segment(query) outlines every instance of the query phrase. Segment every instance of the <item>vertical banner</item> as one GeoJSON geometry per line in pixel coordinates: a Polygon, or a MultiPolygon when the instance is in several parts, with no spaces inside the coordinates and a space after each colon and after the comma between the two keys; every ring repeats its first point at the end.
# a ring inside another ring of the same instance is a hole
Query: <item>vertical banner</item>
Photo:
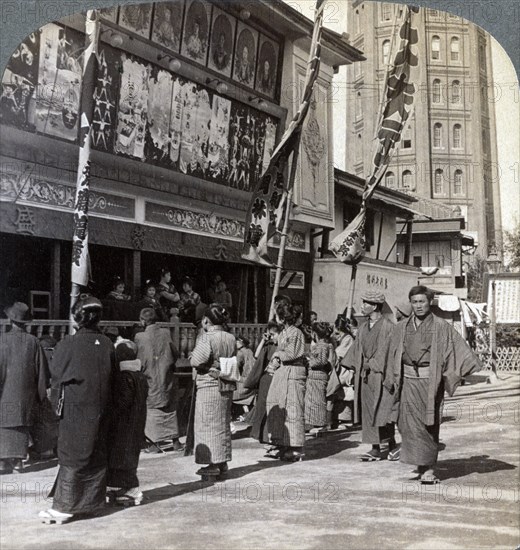
{"type": "Polygon", "coordinates": [[[417,71],[419,67],[417,46],[418,42],[417,22],[415,20],[418,16],[419,8],[407,6],[403,22],[399,32],[399,47],[392,65],[388,71],[383,96],[383,108],[376,139],[377,149],[374,157],[372,174],[366,181],[359,213],[349,226],[332,241],[329,248],[341,261],[347,264],[356,264],[363,259],[365,248],[365,228],[367,203],[386,172],[392,156],[395,152],[412,109],[416,87],[413,81],[418,81],[417,71]]]}
{"type": "Polygon", "coordinates": [[[312,39],[307,67],[303,96],[298,109],[273,153],[265,172],[256,184],[248,211],[246,220],[244,244],[242,252],[243,259],[264,265],[273,265],[268,254],[268,240],[285,225],[284,215],[289,209],[285,207],[285,202],[292,193],[292,182],[288,177],[288,164],[291,154],[295,154],[299,146],[302,127],[309,110],[315,83],[318,77],[320,64],[322,28],[325,0],[318,0],[316,4],[312,39]]]}
{"type": "Polygon", "coordinates": [[[95,10],[89,10],[86,15],[86,36],[87,46],[84,53],[83,74],[83,85],[85,91],[81,108],[81,119],[79,146],[79,154],[76,196],[74,214],[74,229],[72,247],[72,263],[71,280],[73,284],[73,302],[75,298],[74,285],[88,286],[90,278],[90,262],[88,250],[88,218],[90,175],[90,157],[92,120],[94,103],[93,92],[95,88],[95,81],[99,32],[99,20],[95,10]]]}

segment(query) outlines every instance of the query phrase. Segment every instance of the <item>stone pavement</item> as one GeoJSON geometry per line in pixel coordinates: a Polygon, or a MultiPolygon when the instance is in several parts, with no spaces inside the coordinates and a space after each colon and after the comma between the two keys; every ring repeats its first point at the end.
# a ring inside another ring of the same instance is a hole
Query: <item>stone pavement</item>
{"type": "Polygon", "coordinates": [[[264,458],[263,449],[242,430],[233,437],[233,459],[226,481],[214,484],[199,482],[193,458],[173,453],[162,455],[142,455],[139,475],[146,499],[141,506],[127,509],[110,508],[101,516],[58,526],[40,524],[37,512],[51,506],[45,498],[57,471],[55,463],[30,466],[25,473],[1,476],[1,549],[172,548],[241,549],[330,548],[377,549],[454,549],[501,548],[512,550],[520,544],[519,484],[520,440],[520,375],[504,373],[495,384],[485,384],[483,376],[475,376],[450,399],[446,400],[441,435],[442,446],[437,471],[442,483],[436,486],[423,486],[412,480],[411,466],[397,462],[360,463],[358,456],[364,448],[359,431],[334,431],[321,438],[309,440],[304,462],[289,464],[264,458]]]}

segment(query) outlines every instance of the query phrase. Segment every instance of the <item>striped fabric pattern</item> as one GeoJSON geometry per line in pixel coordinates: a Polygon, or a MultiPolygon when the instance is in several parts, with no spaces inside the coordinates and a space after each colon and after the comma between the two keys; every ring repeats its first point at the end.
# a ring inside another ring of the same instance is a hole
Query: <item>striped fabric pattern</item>
{"type": "Polygon", "coordinates": [[[272,443],[276,445],[291,447],[303,447],[305,442],[305,408],[306,370],[305,366],[297,366],[281,365],[274,374],[267,398],[268,429],[272,443]]]}
{"type": "Polygon", "coordinates": [[[214,379],[214,385],[209,385],[209,381],[204,380],[201,388],[198,382],[195,408],[194,433],[195,463],[200,464],[216,464],[230,461],[232,457],[231,433],[230,428],[231,418],[232,392],[219,392],[218,382],[214,379]]]}
{"type": "Polygon", "coordinates": [[[305,394],[305,423],[307,426],[320,427],[325,426],[327,422],[327,408],[326,393],[328,381],[328,374],[319,370],[310,370],[308,375],[305,394]]]}

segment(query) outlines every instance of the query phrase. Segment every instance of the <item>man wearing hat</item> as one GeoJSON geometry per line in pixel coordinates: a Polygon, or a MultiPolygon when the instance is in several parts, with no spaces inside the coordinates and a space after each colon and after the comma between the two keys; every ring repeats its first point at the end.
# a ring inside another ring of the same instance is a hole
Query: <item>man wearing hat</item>
{"type": "Polygon", "coordinates": [[[361,460],[367,462],[378,461],[386,457],[381,450],[381,443],[387,443],[390,451],[395,447],[394,432],[394,424],[387,424],[388,412],[386,408],[392,401],[383,387],[386,370],[386,353],[389,343],[389,336],[394,326],[390,320],[382,315],[382,309],[385,302],[385,295],[376,290],[368,289],[361,296],[362,301],[361,312],[368,319],[360,328],[354,344],[348,351],[343,363],[347,367],[355,368],[355,380],[354,422],[358,423],[361,415],[362,433],[362,441],[372,445],[372,449],[361,456],[361,460]]]}
{"type": "Polygon", "coordinates": [[[22,460],[26,458],[29,444],[29,428],[32,424],[32,412],[36,398],[41,403],[46,397],[46,390],[49,380],[49,372],[45,354],[37,338],[25,331],[25,324],[30,321],[29,308],[25,303],[17,302],[4,311],[11,323],[11,329],[0,342],[0,385],[2,389],[0,393],[0,473],[9,473],[13,468],[20,471],[23,467],[22,460]]]}

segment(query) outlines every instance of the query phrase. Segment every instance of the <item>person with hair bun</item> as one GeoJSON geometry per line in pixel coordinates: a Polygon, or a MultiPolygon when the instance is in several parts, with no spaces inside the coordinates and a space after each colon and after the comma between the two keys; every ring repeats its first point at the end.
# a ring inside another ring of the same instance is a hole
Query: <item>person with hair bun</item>
{"type": "Polygon", "coordinates": [[[316,343],[311,349],[308,355],[307,361],[309,368],[305,396],[305,423],[306,429],[315,434],[323,430],[328,423],[327,412],[327,387],[330,372],[336,361],[335,353],[330,340],[333,330],[330,324],[325,322],[314,322],[311,327],[312,340],[316,343]]]}
{"type": "Polygon", "coordinates": [[[226,331],[230,313],[224,305],[213,303],[206,308],[201,322],[203,332],[197,339],[195,347],[190,356],[190,364],[196,371],[196,394],[194,424],[194,451],[196,464],[206,465],[197,470],[197,475],[205,476],[219,476],[228,470],[228,462],[232,459],[231,438],[231,412],[233,393],[237,383],[224,380],[220,377],[220,359],[236,357],[236,338],[226,331]]]}
{"type": "Polygon", "coordinates": [[[57,410],[59,418],[58,455],[59,471],[50,495],[53,499],[53,508],[40,512],[40,518],[46,523],[67,523],[74,516],[95,513],[105,505],[107,462],[107,434],[109,427],[109,411],[112,378],[115,367],[115,357],[113,344],[108,337],[102,334],[98,326],[102,311],[102,303],[94,297],[85,295],[80,297],[73,309],[73,318],[79,328],[74,335],[66,337],[56,345],[50,369],[53,386],[59,389],[60,395],[57,410]]]}
{"type": "Polygon", "coordinates": [[[283,329],[278,338],[278,347],[272,356],[270,364],[275,370],[267,398],[268,429],[272,442],[279,450],[275,457],[283,460],[290,461],[302,460],[305,440],[305,391],[307,372],[304,360],[305,348],[305,341],[303,333],[294,324],[296,320],[296,314],[293,306],[284,301],[277,306],[275,312],[277,322],[283,325],[283,329]]]}
{"type": "Polygon", "coordinates": [[[157,286],[151,280],[147,280],[143,289],[143,295],[142,299],[139,303],[140,309],[148,308],[152,308],[155,312],[159,321],[169,322],[169,317],[165,314],[157,295],[157,286]]]}
{"type": "Polygon", "coordinates": [[[108,293],[107,298],[108,300],[125,301],[131,301],[131,296],[125,293],[125,283],[120,277],[116,277],[113,283],[112,290],[108,293]]]}

